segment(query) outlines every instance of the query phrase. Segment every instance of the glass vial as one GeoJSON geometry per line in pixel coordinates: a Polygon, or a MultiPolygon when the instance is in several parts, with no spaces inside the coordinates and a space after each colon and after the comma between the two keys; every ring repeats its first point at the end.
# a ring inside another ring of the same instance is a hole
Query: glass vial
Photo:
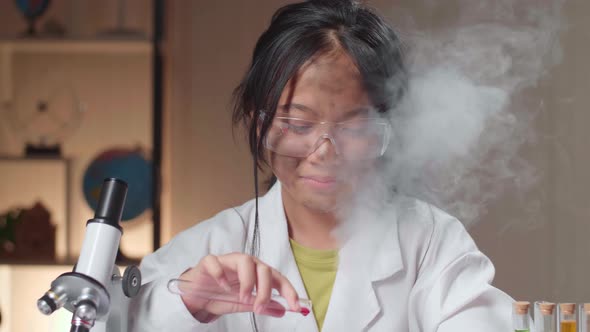
{"type": "Polygon", "coordinates": [[[529,312],[530,302],[524,301],[518,301],[513,304],[513,330],[516,332],[530,332],[529,319],[529,312]]]}
{"type": "Polygon", "coordinates": [[[557,323],[556,320],[556,316],[555,303],[547,302],[535,302],[534,322],[535,328],[535,332],[555,332],[557,323]]]}
{"type": "Polygon", "coordinates": [[[559,305],[560,311],[559,316],[559,320],[560,332],[577,332],[576,309],[576,303],[562,303],[559,305]]]}
{"type": "Polygon", "coordinates": [[[580,321],[579,319],[580,325],[580,331],[583,332],[590,332],[590,303],[585,303],[581,305],[580,306],[580,321]]]}

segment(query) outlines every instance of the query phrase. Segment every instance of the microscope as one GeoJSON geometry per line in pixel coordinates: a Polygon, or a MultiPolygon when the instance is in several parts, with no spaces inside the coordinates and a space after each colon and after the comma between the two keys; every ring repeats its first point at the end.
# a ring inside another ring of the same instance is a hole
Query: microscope
{"type": "Polygon", "coordinates": [[[122,277],[115,262],[122,232],[120,222],[127,193],[127,183],[119,179],[109,178],[104,180],[94,218],[87,222],[84,240],[79,258],[72,272],[62,274],[51,283],[51,288],[37,302],[38,309],[45,315],[49,315],[63,307],[73,313],[70,332],[82,332],[127,331],[127,300],[139,292],[141,285],[141,275],[139,269],[134,266],[127,267],[122,277]]]}

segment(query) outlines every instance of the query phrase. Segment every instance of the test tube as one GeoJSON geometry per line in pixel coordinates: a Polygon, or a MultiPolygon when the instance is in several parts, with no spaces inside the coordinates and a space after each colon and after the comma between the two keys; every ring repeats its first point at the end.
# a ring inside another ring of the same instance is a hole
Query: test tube
{"type": "Polygon", "coordinates": [[[535,302],[534,322],[535,328],[535,332],[555,332],[556,328],[556,324],[555,303],[547,302],[535,302]]]}
{"type": "MultiPolygon", "coordinates": [[[[240,305],[242,308],[254,311],[253,307],[256,295],[254,292],[249,297],[241,299],[238,292],[217,291],[195,284],[191,281],[179,279],[171,279],[168,283],[168,290],[174,294],[187,295],[207,300],[212,300],[240,305]]],[[[306,317],[311,311],[312,304],[310,299],[298,299],[300,309],[296,311],[293,311],[285,298],[276,294],[270,296],[271,302],[266,305],[266,307],[269,311],[282,312],[297,312],[306,317]]]]}
{"type": "Polygon", "coordinates": [[[581,312],[580,316],[580,320],[581,332],[590,332],[590,303],[585,303],[580,306],[580,312],[581,312]]]}
{"type": "Polygon", "coordinates": [[[560,332],[577,332],[576,309],[576,303],[561,303],[559,306],[560,310],[559,317],[559,322],[560,332]]]}
{"type": "Polygon", "coordinates": [[[529,312],[530,302],[526,301],[518,301],[513,304],[513,328],[515,332],[530,332],[529,319],[529,312]]]}

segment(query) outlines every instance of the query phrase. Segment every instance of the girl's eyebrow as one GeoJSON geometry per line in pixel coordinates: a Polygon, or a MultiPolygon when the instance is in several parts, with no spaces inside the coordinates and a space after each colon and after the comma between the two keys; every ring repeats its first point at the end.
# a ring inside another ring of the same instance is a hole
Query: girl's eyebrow
{"type": "MultiPolygon", "coordinates": [[[[280,110],[286,113],[290,113],[290,109],[296,109],[306,113],[310,113],[315,116],[319,116],[317,112],[311,108],[301,104],[295,103],[291,103],[289,104],[284,104],[279,106],[280,110]]],[[[367,115],[374,109],[369,106],[361,106],[350,110],[346,112],[342,117],[343,121],[353,118],[360,115],[367,115]]]]}
{"type": "Polygon", "coordinates": [[[289,113],[290,109],[292,108],[297,109],[304,112],[312,113],[312,114],[317,116],[318,115],[316,111],[311,108],[301,104],[295,103],[290,103],[288,104],[280,105],[279,108],[287,113],[289,113]]]}
{"type": "Polygon", "coordinates": [[[349,111],[344,114],[342,118],[346,120],[346,119],[350,119],[355,117],[359,115],[368,115],[372,110],[372,108],[367,106],[361,106],[363,107],[358,107],[349,111]]]}

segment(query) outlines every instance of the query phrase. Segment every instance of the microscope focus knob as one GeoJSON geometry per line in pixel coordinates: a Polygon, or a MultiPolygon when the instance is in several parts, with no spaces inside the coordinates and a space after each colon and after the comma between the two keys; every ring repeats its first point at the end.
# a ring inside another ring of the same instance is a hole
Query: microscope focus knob
{"type": "Polygon", "coordinates": [[[141,273],[138,267],[131,265],[126,268],[123,275],[122,280],[122,286],[123,292],[127,297],[131,298],[138,294],[141,286],[141,273]]]}

